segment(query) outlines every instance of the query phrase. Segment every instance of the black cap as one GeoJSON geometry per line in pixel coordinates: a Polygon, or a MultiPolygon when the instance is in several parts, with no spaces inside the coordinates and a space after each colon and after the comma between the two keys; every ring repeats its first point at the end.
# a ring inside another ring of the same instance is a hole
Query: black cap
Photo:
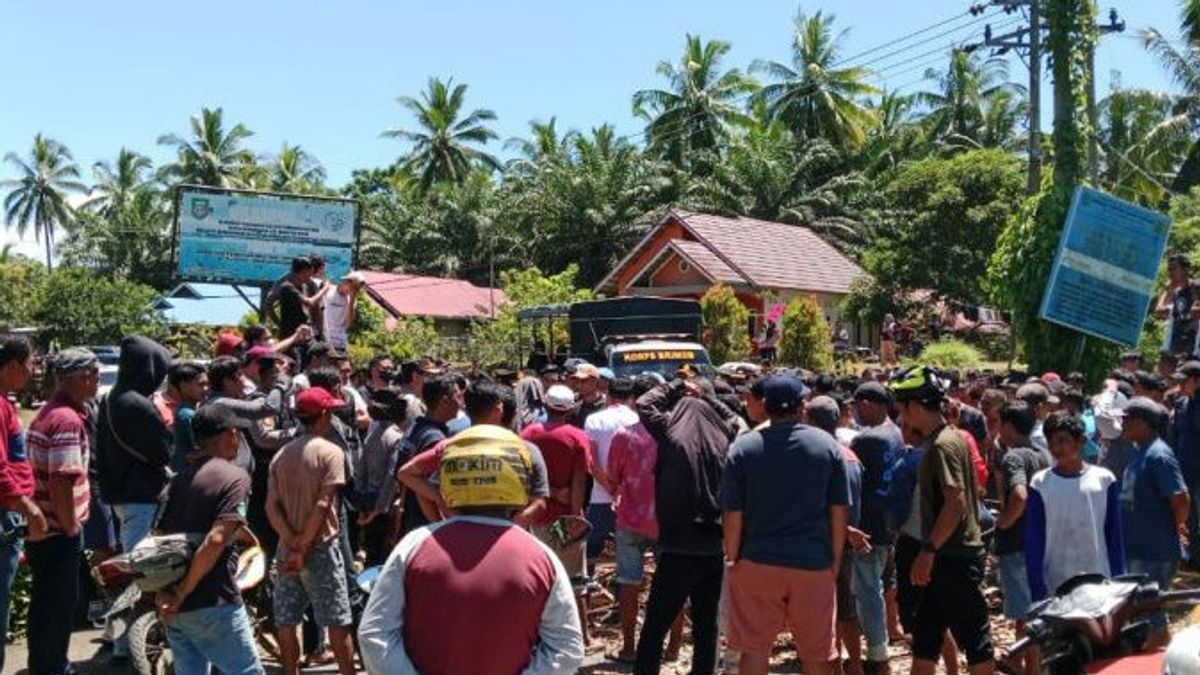
{"type": "Polygon", "coordinates": [[[1144,397],[1136,397],[1128,402],[1124,409],[1124,416],[1127,418],[1135,418],[1143,420],[1155,427],[1159,427],[1166,418],[1167,412],[1165,408],[1151,399],[1144,397]]]}
{"type": "Polygon", "coordinates": [[[1200,361],[1191,360],[1180,365],[1174,374],[1174,379],[1179,380],[1187,379],[1193,377],[1200,377],[1200,361]]]}
{"type": "Polygon", "coordinates": [[[612,395],[619,396],[628,396],[633,394],[634,390],[634,379],[626,377],[617,377],[609,384],[609,391],[612,395]]]}
{"type": "Polygon", "coordinates": [[[539,375],[543,376],[551,374],[557,374],[560,370],[558,366],[554,364],[549,364],[542,367],[539,372],[539,375]]]}
{"type": "Polygon", "coordinates": [[[197,441],[217,436],[229,428],[249,428],[250,422],[240,417],[226,407],[217,404],[201,406],[195,413],[191,421],[193,437],[197,441]]]}
{"type": "Polygon", "coordinates": [[[1155,374],[1144,371],[1138,371],[1135,375],[1136,383],[1143,388],[1152,391],[1164,391],[1168,388],[1164,379],[1155,374]]]}
{"type": "Polygon", "coordinates": [[[856,401],[866,401],[886,405],[892,404],[892,395],[888,388],[881,383],[873,381],[868,381],[858,386],[854,393],[853,398],[856,401]]]}
{"type": "Polygon", "coordinates": [[[1140,353],[1136,351],[1128,351],[1121,354],[1120,358],[1120,362],[1123,363],[1130,361],[1137,361],[1139,362],[1143,359],[1140,353]]]}

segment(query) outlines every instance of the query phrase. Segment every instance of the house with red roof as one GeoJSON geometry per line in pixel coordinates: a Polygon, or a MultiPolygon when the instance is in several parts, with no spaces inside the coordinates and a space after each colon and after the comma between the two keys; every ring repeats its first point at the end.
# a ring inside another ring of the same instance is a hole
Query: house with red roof
{"type": "MultiPolygon", "coordinates": [[[[729,284],[755,318],[755,329],[774,306],[800,294],[814,296],[832,325],[839,326],[839,303],[850,291],[852,283],[866,272],[813,231],[801,226],[742,217],[729,217],[672,209],[595,288],[608,296],[645,295],[699,299],[715,283],[729,284]]],[[[857,345],[873,342],[866,327],[846,325],[857,345]]]]}
{"type": "Polygon", "coordinates": [[[433,320],[439,333],[445,336],[463,335],[473,321],[491,320],[506,300],[503,290],[476,286],[467,281],[415,275],[403,273],[364,270],[365,290],[370,298],[394,318],[427,318],[433,320]]]}

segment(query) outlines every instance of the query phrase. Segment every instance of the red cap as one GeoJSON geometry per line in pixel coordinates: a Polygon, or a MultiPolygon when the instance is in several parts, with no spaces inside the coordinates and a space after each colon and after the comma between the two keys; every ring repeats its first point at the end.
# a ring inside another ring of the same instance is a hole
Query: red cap
{"type": "Polygon", "coordinates": [[[266,359],[278,360],[280,357],[272,347],[265,345],[257,345],[246,351],[245,359],[247,363],[259,360],[268,360],[266,359]]]}
{"type": "Polygon", "coordinates": [[[333,395],[323,388],[317,387],[310,387],[296,395],[294,407],[297,415],[302,418],[315,418],[326,412],[339,409],[345,406],[345,401],[333,395]]]}
{"type": "Polygon", "coordinates": [[[1048,372],[1042,375],[1042,381],[1047,382],[1062,381],[1060,375],[1055,372],[1048,372]]]}
{"type": "Polygon", "coordinates": [[[234,333],[221,333],[218,338],[217,342],[216,351],[216,356],[230,356],[235,354],[243,339],[238,335],[234,333]]]}

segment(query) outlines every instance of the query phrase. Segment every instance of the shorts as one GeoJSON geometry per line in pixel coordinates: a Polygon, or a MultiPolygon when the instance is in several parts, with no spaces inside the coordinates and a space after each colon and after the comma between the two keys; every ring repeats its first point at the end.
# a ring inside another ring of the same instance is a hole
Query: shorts
{"type": "Polygon", "coordinates": [[[805,570],[761,564],[742,559],[728,572],[728,647],[734,651],[758,653],[770,652],[778,635],[786,628],[790,628],[798,655],[802,661],[830,662],[839,657],[836,642],[836,621],[837,585],[835,576],[828,570],[805,570]]]}
{"type": "Polygon", "coordinates": [[[948,628],[965,655],[969,666],[991,661],[994,657],[990,633],[989,609],[981,589],[984,573],[984,559],[982,553],[977,556],[958,556],[940,555],[936,557],[931,574],[931,583],[922,589],[916,605],[913,621],[913,658],[926,661],[935,661],[940,658],[945,633],[948,628]]]}
{"type": "MultiPolygon", "coordinates": [[[[296,626],[302,622],[305,610],[311,604],[315,621],[320,626],[349,626],[353,622],[348,593],[347,576],[339,540],[335,539],[313,548],[306,561],[304,569],[297,575],[278,575],[275,585],[273,604],[276,624],[280,626],[296,626]]],[[[280,544],[276,558],[276,570],[286,558],[287,550],[280,544]]]]}
{"type": "Polygon", "coordinates": [[[626,529],[617,528],[615,535],[616,547],[616,583],[622,585],[629,585],[640,586],[644,579],[644,558],[646,553],[655,549],[656,540],[626,529]]]}
{"type": "Polygon", "coordinates": [[[836,617],[838,622],[849,621],[856,621],[858,617],[856,598],[852,586],[852,579],[853,551],[847,550],[842,557],[837,579],[837,593],[836,597],[837,605],[836,617]]]}
{"type": "Polygon", "coordinates": [[[586,551],[586,540],[565,546],[561,546],[552,534],[550,525],[535,525],[530,528],[531,533],[555,553],[564,567],[573,587],[578,591],[586,586],[589,580],[587,576],[586,551]]]}
{"type": "Polygon", "coordinates": [[[920,542],[906,534],[897,538],[894,548],[895,578],[896,584],[898,617],[904,631],[910,634],[914,632],[916,610],[923,588],[911,585],[910,576],[912,564],[920,550],[920,542]]]}
{"type": "Polygon", "coordinates": [[[1032,601],[1032,597],[1026,567],[1026,561],[1024,553],[1012,553],[999,556],[998,563],[998,571],[999,583],[1003,598],[1003,615],[1012,620],[1023,621],[1027,618],[1032,601]]]}

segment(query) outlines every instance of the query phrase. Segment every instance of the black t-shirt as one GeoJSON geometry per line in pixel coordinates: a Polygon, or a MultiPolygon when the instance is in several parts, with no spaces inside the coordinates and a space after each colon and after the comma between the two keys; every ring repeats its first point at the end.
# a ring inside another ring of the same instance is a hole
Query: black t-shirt
{"type": "MultiPolygon", "coordinates": [[[[417,419],[413,427],[406,436],[402,445],[404,456],[400,458],[398,464],[402,466],[406,462],[420,453],[449,438],[450,434],[446,425],[423,416],[417,419]]],[[[420,508],[419,501],[415,493],[410,490],[405,490],[404,512],[402,519],[402,530],[406,533],[418,527],[425,526],[428,522],[420,508]]]]}
{"type": "Polygon", "coordinates": [[[1171,338],[1169,348],[1172,354],[1191,354],[1194,350],[1197,331],[1197,322],[1191,318],[1191,308],[1196,299],[1194,286],[1190,283],[1181,288],[1175,289],[1172,297],[1171,310],[1171,338]]]}
{"type": "MultiPolygon", "coordinates": [[[[1027,487],[1030,481],[1036,473],[1051,466],[1051,458],[1045,451],[1027,447],[1009,448],[1001,461],[1001,468],[1004,494],[1006,501],[1017,486],[1023,485],[1027,487]]],[[[1024,524],[1023,516],[1007,529],[997,528],[995,538],[995,554],[1000,555],[1024,552],[1023,534],[1024,524]]]]}
{"type": "MultiPolygon", "coordinates": [[[[245,524],[244,507],[250,488],[250,477],[244,470],[225,460],[218,458],[206,458],[190,464],[172,480],[168,493],[168,499],[158,528],[164,533],[207,534],[218,521],[229,520],[245,524]]],[[[181,608],[183,612],[228,604],[241,604],[241,596],[235,581],[237,569],[237,553],[231,545],[224,552],[221,559],[185,600],[181,608]]]]}
{"type": "Polygon", "coordinates": [[[972,435],[981,451],[983,450],[986,444],[988,430],[987,429],[986,418],[980,410],[964,403],[960,405],[959,420],[959,427],[964,429],[972,435]]]}
{"type": "Polygon", "coordinates": [[[286,338],[290,336],[302,325],[306,322],[308,318],[302,301],[303,291],[288,278],[279,283],[277,298],[279,306],[279,316],[280,324],[279,329],[281,338],[286,338]]]}

